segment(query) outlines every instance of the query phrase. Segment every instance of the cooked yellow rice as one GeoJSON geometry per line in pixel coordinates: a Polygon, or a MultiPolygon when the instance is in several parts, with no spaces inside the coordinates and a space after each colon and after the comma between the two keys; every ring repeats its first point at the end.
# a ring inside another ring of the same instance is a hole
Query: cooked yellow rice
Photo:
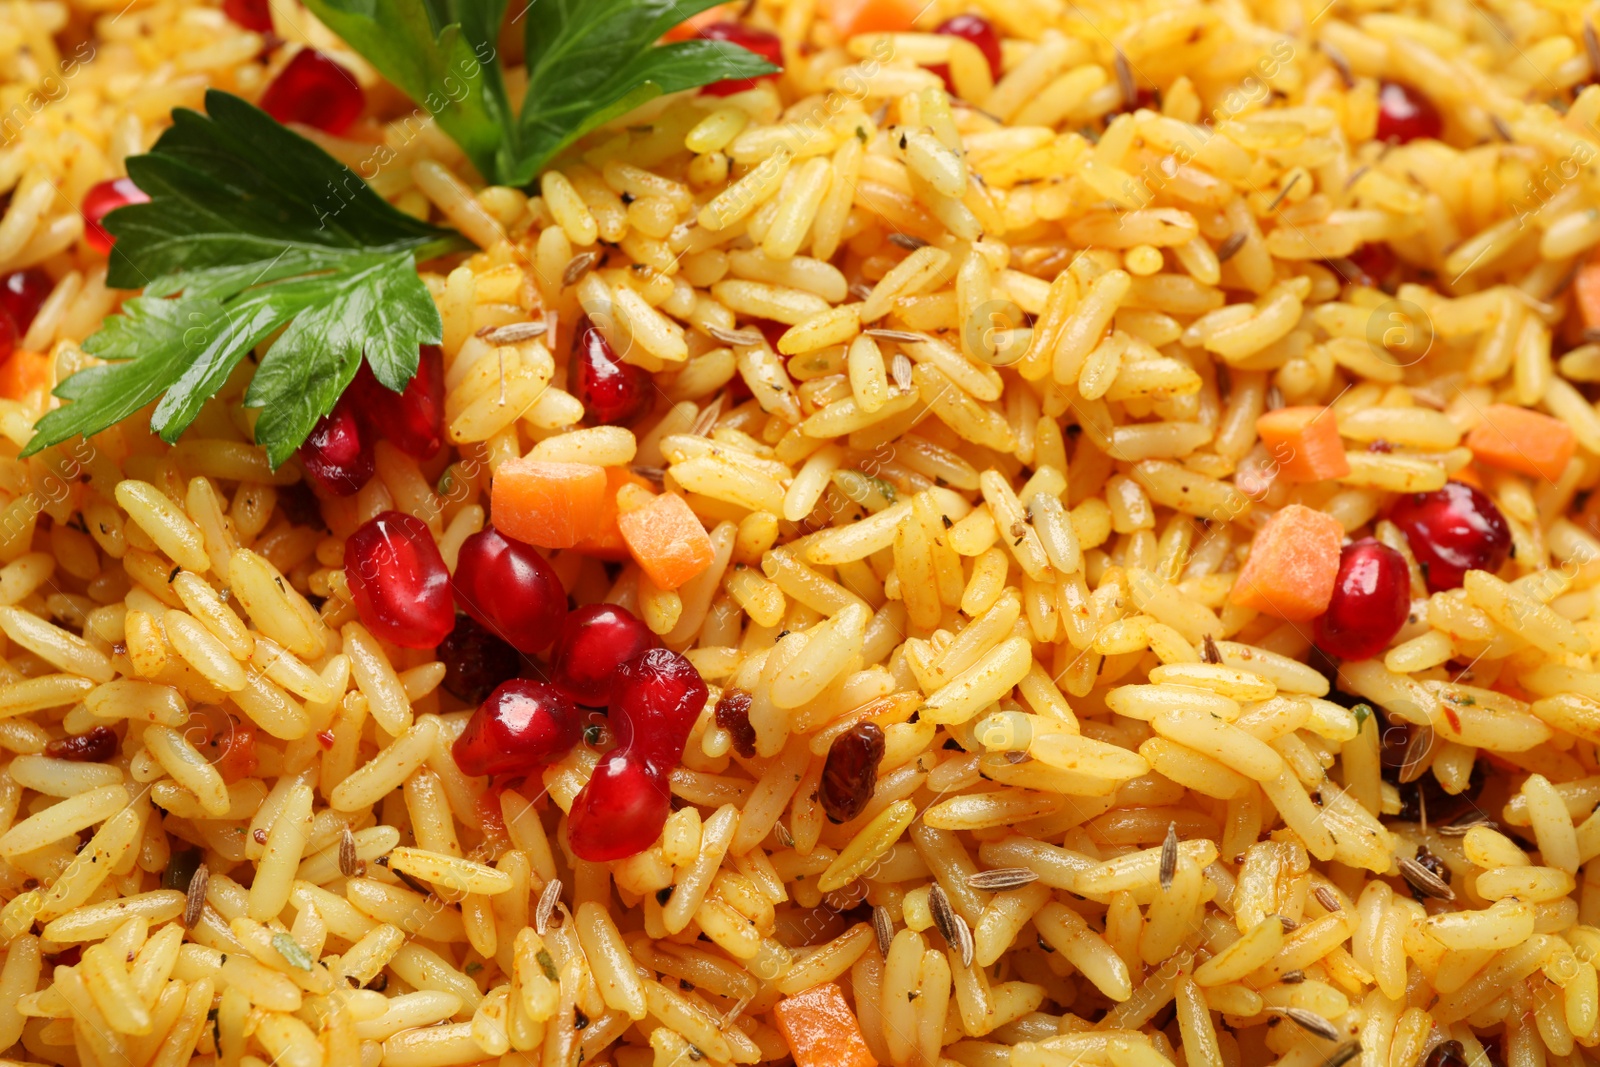
{"type": "Polygon", "coordinates": [[[377,479],[302,528],[275,502],[298,468],[270,472],[242,407],[248,362],[171,450],[134,418],[93,439],[17,460],[48,393],[0,403],[0,940],[0,1047],[7,1062],[117,1065],[672,1066],[789,1060],[773,1011],[780,999],[826,981],[845,988],[874,1059],[898,1067],[1317,1067],[1414,1067],[1451,1039],[1474,1067],[1589,1063],[1600,1044],[1600,680],[1599,541],[1578,500],[1600,482],[1600,348],[1566,335],[1572,273],[1596,245],[1600,99],[1588,5],[1496,2],[1278,4],[932,0],[917,26],[980,10],[1005,33],[1001,80],[951,38],[922,33],[840,39],[812,0],[756,0],[746,18],[784,38],[787,72],[747,93],[665,98],[585,139],[527,192],[482,185],[453,145],[296,3],[274,3],[277,51],[211,6],[175,0],[4,0],[0,15],[0,272],[42,264],[57,285],[21,346],[50,356],[55,381],[88,361],[77,345],[117,306],[76,205],[212,86],[254,98],[299,45],[312,44],[357,73],[381,117],[319,142],[405,211],[456,226],[481,248],[424,276],[443,314],[450,450],[425,466],[380,444],[377,479]],[[757,758],[741,759],[706,710],[671,781],[679,808],[646,854],[602,866],[572,859],[563,820],[597,755],[582,745],[525,795],[500,795],[506,837],[484,831],[479,795],[448,753],[467,717],[430,653],[388,648],[358,625],[342,570],[345,535],[390,507],[425,519],[452,567],[463,539],[484,526],[492,471],[526,455],[660,470],[711,531],[713,567],[678,592],[567,551],[551,560],[575,600],[630,607],[712,683],[753,690],[757,758]],[[1380,516],[1395,493],[1435,489],[1473,460],[1462,440],[1492,402],[1545,410],[1569,424],[1580,448],[1554,482],[1479,467],[1516,548],[1502,575],[1429,597],[1415,575],[1413,615],[1384,657],[1344,666],[1339,687],[1385,711],[1358,721],[1307,663],[1311,632],[1229,601],[1253,533],[1284,504],[1303,503],[1404,551],[1406,539],[1380,516]],[[484,330],[590,314],[657,381],[655,410],[633,429],[582,429],[560,350],[484,330]],[[1267,408],[1332,404],[1353,468],[1336,483],[1274,482],[1254,424],[1267,408]],[[829,742],[865,713],[884,725],[888,750],[866,813],[844,826],[825,822],[815,792],[829,742]],[[260,736],[260,776],[226,785],[185,731],[190,707],[225,704],[260,736]],[[1375,143],[1378,78],[1414,84],[1445,112],[1447,142],[1375,143]],[[1460,795],[1483,766],[1477,825],[1440,828],[1380,775],[1380,746],[1400,746],[1408,775],[1460,795]],[[1394,296],[1341,278],[1340,260],[1386,242],[1410,278],[1394,296]],[[48,740],[114,724],[121,751],[104,765],[43,757],[48,740]],[[1454,899],[1412,890],[1419,845],[1442,860],[1454,899]],[[172,854],[196,848],[210,879],[163,889],[172,854]],[[759,318],[789,327],[776,347],[717,338],[759,318]],[[947,61],[962,104],[922,66],[947,61]],[[1127,75],[1160,98],[1134,110],[1127,75]],[[343,874],[345,830],[365,871],[343,874]]]}

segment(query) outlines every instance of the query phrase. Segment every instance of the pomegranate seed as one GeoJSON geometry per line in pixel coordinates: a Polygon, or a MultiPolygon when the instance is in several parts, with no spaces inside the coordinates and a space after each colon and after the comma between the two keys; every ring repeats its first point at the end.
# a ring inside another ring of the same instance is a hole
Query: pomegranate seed
{"type": "Polygon", "coordinates": [[[566,593],[552,567],[532,546],[509,538],[491,527],[467,538],[461,546],[458,565],[452,581],[456,602],[462,610],[519,651],[529,654],[546,650],[561,631],[567,612],[566,593]]]}
{"type": "Polygon", "coordinates": [[[877,781],[877,772],[885,750],[885,736],[882,728],[875,723],[869,721],[856,724],[833,741],[825,761],[820,782],[819,796],[826,815],[834,823],[848,822],[861,814],[872,797],[877,781]]]}
{"type": "Polygon", "coordinates": [[[73,735],[50,741],[45,747],[45,755],[53,758],[83,762],[104,762],[116,754],[120,739],[110,727],[97,724],[81,735],[73,735]]]}
{"type": "Polygon", "coordinates": [[[85,225],[84,237],[90,248],[102,254],[108,253],[116,240],[102,225],[103,218],[115,209],[128,205],[149,202],[149,197],[127,177],[100,182],[90,188],[85,195],[82,208],[85,225]]]}
{"type": "Polygon", "coordinates": [[[656,645],[657,640],[644,623],[625,609],[610,604],[592,604],[580,607],[569,613],[551,655],[551,682],[578,704],[597,708],[608,704],[611,684],[620,666],[639,653],[656,645]]]}
{"type": "Polygon", "coordinates": [[[451,749],[457,766],[467,775],[528,774],[566,754],[581,738],[581,725],[577,710],[567,698],[547,683],[529,679],[513,679],[498,686],[473,714],[451,749]]]}
{"type": "MultiPolygon", "coordinates": [[[[773,33],[736,22],[716,22],[703,28],[698,35],[700,39],[730,42],[757,54],[779,68],[784,66],[781,39],[773,33]]],[[[726,79],[703,87],[702,91],[713,96],[727,96],[753,88],[760,80],[776,80],[777,72],[754,79],[726,79]]]]}
{"type": "Polygon", "coordinates": [[[1344,547],[1331,601],[1326,612],[1316,620],[1314,628],[1315,644],[1325,652],[1344,660],[1367,659],[1381,652],[1404,624],[1409,610],[1410,574],[1404,557],[1397,551],[1370,537],[1344,547]]]}
{"type": "Polygon", "coordinates": [[[1462,482],[1450,481],[1440,490],[1401,496],[1392,508],[1390,519],[1406,534],[1411,550],[1420,565],[1430,593],[1461,587],[1466,570],[1498,571],[1509,555],[1511,540],[1509,525],[1495,504],[1481,490],[1462,482]]]}
{"type": "Polygon", "coordinates": [[[1348,257],[1349,262],[1359,270],[1364,277],[1358,281],[1369,287],[1381,287],[1393,274],[1397,265],[1397,259],[1386,242],[1371,242],[1363,245],[1348,257]]]}
{"type": "Polygon", "coordinates": [[[374,435],[383,437],[408,454],[420,459],[428,459],[435,455],[443,445],[444,384],[442,350],[436,345],[423,345],[420,350],[418,370],[401,394],[394,392],[378,381],[368,365],[363,362],[350,388],[355,393],[355,402],[364,422],[374,435]]]}
{"type": "Polygon", "coordinates": [[[375,460],[370,436],[362,431],[351,403],[342,397],[329,414],[320,419],[297,453],[309,480],[326,494],[334,496],[350,496],[359,491],[374,475],[375,460]]]}
{"type": "Polygon", "coordinates": [[[437,656],[447,667],[442,686],[450,693],[469,704],[478,705],[501,683],[517,676],[522,667],[522,659],[517,650],[467,615],[459,614],[456,618],[455,627],[438,647],[437,656]]]}
{"type": "Polygon", "coordinates": [[[297,122],[333,134],[342,134],[366,107],[364,93],[350,72],[338,63],[317,51],[308,48],[299,51],[267,87],[258,105],[281,123],[297,122]]]}
{"type": "Polygon", "coordinates": [[[616,671],[608,717],[618,736],[618,747],[602,759],[591,778],[574,801],[570,816],[569,841],[577,857],[594,862],[622,858],[647,848],[658,837],[670,811],[667,778],[681,759],[685,743],[708,698],[707,687],[695,667],[679,653],[652,647],[629,660],[616,671]]]}
{"type": "MultiPolygon", "coordinates": [[[[978,47],[988,61],[992,76],[997,82],[1001,76],[1002,58],[1000,38],[993,24],[981,16],[969,14],[961,14],[948,19],[935,29],[936,34],[959,37],[967,40],[978,47]]],[[[950,94],[956,95],[948,64],[937,64],[927,68],[943,79],[950,94]]]]}
{"type": "Polygon", "coordinates": [[[48,274],[36,267],[10,272],[0,278],[0,309],[9,314],[19,332],[24,333],[28,330],[42,305],[54,288],[54,283],[48,274]]]}
{"type": "Polygon", "coordinates": [[[1443,125],[1439,111],[1429,99],[1417,90],[1400,82],[1383,81],[1379,90],[1379,111],[1376,129],[1376,139],[1392,144],[1404,144],[1419,138],[1439,138],[1443,125]]]}
{"type": "Polygon", "coordinates": [[[450,576],[426,523],[410,515],[390,510],[377,516],[355,531],[346,542],[346,579],[361,619],[376,636],[402,647],[434,648],[453,630],[455,619],[450,590],[450,576]]]}
{"type": "Polygon", "coordinates": [[[223,0],[223,10],[229,19],[242,28],[262,33],[272,32],[273,26],[269,0],[223,0]]]}
{"type": "Polygon", "coordinates": [[[624,363],[616,355],[600,329],[585,317],[575,331],[568,364],[568,390],[584,405],[589,421],[600,424],[618,424],[632,419],[648,405],[652,388],[651,376],[643,368],[624,363]]]}
{"type": "Polygon", "coordinates": [[[14,352],[22,336],[22,332],[9,314],[0,308],[0,364],[9,359],[14,352]]]}
{"type": "Polygon", "coordinates": [[[616,750],[602,758],[572,807],[568,828],[569,843],[578,857],[591,862],[604,862],[628,857],[648,849],[657,839],[671,811],[670,794],[666,775],[616,750]]]}

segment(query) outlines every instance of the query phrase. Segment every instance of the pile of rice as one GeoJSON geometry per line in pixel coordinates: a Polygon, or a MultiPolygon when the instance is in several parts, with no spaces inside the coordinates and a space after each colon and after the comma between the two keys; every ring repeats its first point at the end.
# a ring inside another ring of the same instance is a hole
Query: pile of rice
{"type": "MultiPolygon", "coordinates": [[[[0,940],[0,1047],[9,1061],[96,1065],[660,1066],[787,1061],[773,1011],[782,998],[828,981],[844,988],[875,1060],[898,1067],[1450,1065],[1449,1040],[1473,1067],[1587,1063],[1600,1040],[1600,760],[1599,541],[1577,500],[1600,481],[1600,346],[1565,335],[1572,271],[1598,245],[1599,49],[1579,4],[1075,4],[1064,0],[934,0],[918,26],[981,10],[1006,36],[998,84],[971,46],[927,33],[840,39],[811,0],[757,0],[746,18],[784,38],[787,72],[739,96],[664,99],[586,139],[528,193],[481,186],[453,146],[297,6],[277,5],[278,50],[203,4],[6,0],[0,8],[0,271],[42,263],[57,287],[23,341],[65,376],[87,360],[77,346],[115,306],[76,205],[212,85],[253,97],[299,45],[312,43],[358,73],[383,116],[322,145],[356,167],[384,152],[372,184],[404,209],[455,225],[482,248],[425,277],[444,315],[450,450],[426,465],[380,443],[376,479],[297,526],[295,465],[270,472],[241,405],[249,362],[170,450],[136,418],[87,441],[0,463],[0,940]],[[392,507],[427,521],[449,562],[485,515],[494,469],[526,454],[659,471],[707,525],[712,568],[676,592],[572,552],[551,559],[575,601],[624,604],[720,688],[750,689],[758,755],[742,759],[706,710],[671,781],[678,809],[649,852],[604,866],[572,859],[563,818],[598,756],[587,744],[499,804],[502,834],[448,753],[467,717],[432,653],[386,647],[360,625],[342,576],[344,537],[392,507]],[[1308,662],[1311,629],[1240,609],[1228,597],[1253,533],[1285,504],[1305,504],[1405,552],[1405,538],[1380,516],[1394,494],[1435,489],[1473,460],[1462,439],[1495,402],[1545,410],[1570,424],[1580,450],[1556,481],[1479,470],[1514,534],[1504,580],[1431,596],[1415,576],[1412,617],[1384,657],[1343,666],[1338,689],[1380,709],[1353,711],[1308,662]],[[588,428],[562,381],[572,322],[597,319],[630,361],[656,372],[657,404],[634,428],[588,428]],[[1351,454],[1348,477],[1298,487],[1275,479],[1254,425],[1268,407],[1331,403],[1351,454]],[[885,727],[887,751],[866,813],[841,826],[823,819],[817,782],[830,741],[865,716],[885,727]],[[1447,142],[1375,143],[1378,77],[1411,83],[1445,112],[1447,142]],[[225,789],[188,716],[217,705],[255,726],[260,772],[225,789]],[[45,757],[47,742],[100,724],[117,728],[120,752],[98,765],[45,757]],[[1362,286],[1342,257],[1387,242],[1410,279],[1393,294],[1362,286]],[[553,323],[556,334],[495,347],[485,327],[553,323]],[[1447,826],[1402,797],[1458,797],[1447,826]],[[1405,750],[1401,787],[1382,778],[1380,753],[1405,750]],[[960,101],[925,66],[949,62],[960,101]],[[206,873],[166,870],[199,849],[206,873]],[[752,322],[789,327],[774,349],[752,322]]],[[[0,401],[0,456],[15,456],[51,398],[0,401]]]]}

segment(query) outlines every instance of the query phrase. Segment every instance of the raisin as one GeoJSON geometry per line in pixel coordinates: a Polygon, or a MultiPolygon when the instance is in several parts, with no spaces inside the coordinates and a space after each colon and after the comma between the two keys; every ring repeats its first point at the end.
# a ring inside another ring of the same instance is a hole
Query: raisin
{"type": "Polygon", "coordinates": [[[1424,1067],[1467,1067],[1468,1063],[1462,1043],[1456,1040],[1446,1040],[1433,1048],[1424,1061],[1424,1067]]]}
{"type": "Polygon", "coordinates": [[[467,615],[457,614],[453,629],[438,646],[437,656],[446,666],[446,674],[442,684],[447,691],[470,705],[479,705],[502,683],[517,676],[522,666],[522,660],[516,649],[467,615]]]}
{"type": "Polygon", "coordinates": [[[715,708],[715,724],[729,733],[732,739],[732,745],[739,755],[747,759],[755,756],[756,734],[749,720],[749,711],[752,701],[751,695],[743,689],[731,688],[724,693],[715,708]]]}
{"type": "Polygon", "coordinates": [[[48,742],[44,752],[48,757],[78,762],[104,762],[116,754],[119,741],[116,733],[109,726],[97,725],[80,735],[74,735],[48,742]]]}
{"type": "Polygon", "coordinates": [[[873,793],[877,780],[877,771],[885,750],[884,731],[875,723],[869,721],[857,724],[835,739],[830,747],[821,776],[820,798],[827,817],[834,823],[844,823],[856,818],[865,808],[873,793]]]}

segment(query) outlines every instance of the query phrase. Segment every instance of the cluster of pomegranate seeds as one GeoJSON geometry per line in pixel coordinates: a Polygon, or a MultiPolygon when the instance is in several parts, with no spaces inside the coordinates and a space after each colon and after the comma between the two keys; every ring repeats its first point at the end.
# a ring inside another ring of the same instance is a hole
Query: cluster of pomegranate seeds
{"type": "MultiPolygon", "coordinates": [[[[977,46],[987,60],[994,79],[998,81],[1002,71],[1002,57],[1000,36],[993,24],[981,16],[962,13],[943,22],[933,31],[937,34],[963,38],[977,46]]],[[[938,64],[929,67],[930,71],[940,76],[953,97],[956,93],[948,65],[938,64]]]]}
{"type": "Polygon", "coordinates": [[[281,123],[298,123],[337,135],[346,131],[365,108],[365,93],[346,68],[319,52],[306,48],[297,53],[268,86],[260,98],[259,107],[281,123]]]}
{"type": "Polygon", "coordinates": [[[104,762],[116,754],[119,740],[114,730],[107,726],[97,724],[81,735],[72,735],[46,743],[44,754],[52,758],[81,762],[104,762]]]}
{"type": "Polygon", "coordinates": [[[1410,603],[1410,573],[1404,557],[1397,551],[1370,537],[1344,546],[1331,600],[1327,610],[1314,624],[1315,644],[1325,652],[1345,660],[1357,660],[1369,658],[1381,652],[1405,623],[1410,603]]]}
{"type": "Polygon", "coordinates": [[[530,654],[546,650],[560,633],[567,614],[566,592],[550,564],[531,546],[507,537],[492,526],[464,540],[452,581],[456,602],[461,609],[491,632],[521,652],[530,654]]]}
{"type": "Polygon", "coordinates": [[[466,614],[457,614],[454,629],[438,646],[437,657],[447,667],[442,686],[449,692],[468,704],[479,704],[501,683],[517,676],[523,662],[517,650],[466,614]]]}
{"type": "Polygon", "coordinates": [[[223,0],[223,11],[229,19],[242,28],[260,33],[270,33],[273,29],[273,25],[269,0],[223,0]]]}
{"type": "Polygon", "coordinates": [[[552,654],[550,681],[577,704],[592,707],[604,707],[610,700],[612,683],[621,665],[658,644],[657,638],[642,621],[625,609],[609,604],[591,604],[577,608],[568,614],[552,654]]]}
{"type": "Polygon", "coordinates": [[[658,837],[671,811],[668,778],[681,758],[688,736],[708,698],[707,686],[693,665],[680,654],[664,648],[651,648],[628,660],[618,669],[612,686],[609,720],[618,737],[618,747],[604,756],[575,800],[569,816],[569,840],[574,853],[583,860],[601,862],[628,857],[650,846],[658,837]]]}
{"type": "Polygon", "coordinates": [[[1467,570],[1498,571],[1507,559],[1511,546],[1510,528],[1499,508],[1480,490],[1463,482],[1451,481],[1437,491],[1400,496],[1391,510],[1390,519],[1406,534],[1411,550],[1421,567],[1430,593],[1460,588],[1467,570]]]}
{"type": "MultiPolygon", "coordinates": [[[[780,68],[783,64],[781,39],[773,33],[737,22],[726,21],[714,23],[703,28],[698,35],[700,39],[729,42],[753,52],[780,68]]],[[[703,92],[716,96],[727,96],[753,88],[760,80],[775,80],[778,74],[774,73],[755,79],[726,79],[703,87],[703,92]]]]}
{"type": "Polygon", "coordinates": [[[90,188],[85,195],[82,205],[82,212],[85,222],[84,237],[90,248],[102,254],[109,253],[115,239],[102,225],[102,220],[113,210],[131,204],[147,203],[150,198],[129,178],[124,177],[100,182],[90,188]]]}
{"type": "Polygon", "coordinates": [[[451,579],[429,528],[419,519],[395,510],[378,515],[354,532],[346,542],[345,565],[346,580],[361,619],[376,636],[402,647],[434,648],[453,630],[456,621],[451,592],[451,579]]]}
{"type": "Polygon", "coordinates": [[[444,380],[442,351],[437,345],[424,345],[420,348],[418,369],[402,393],[394,392],[380,383],[364,361],[346,395],[352,394],[358,410],[371,433],[385,438],[407,454],[420,459],[432,458],[443,445],[444,380]]]}
{"type": "Polygon", "coordinates": [[[297,452],[306,475],[315,486],[326,494],[334,496],[350,496],[358,492],[375,473],[375,461],[372,438],[362,428],[356,416],[354,404],[342,396],[331,412],[320,419],[297,452]]]}
{"type": "Polygon", "coordinates": [[[574,332],[568,367],[568,391],[582,403],[589,421],[598,424],[620,424],[632,419],[649,405],[652,388],[651,376],[644,369],[621,361],[600,329],[589,318],[583,318],[574,332]]]}
{"type": "Polygon", "coordinates": [[[470,718],[466,727],[451,748],[457,766],[468,775],[527,774],[566,754],[580,739],[582,726],[577,708],[548,683],[530,679],[512,679],[497,687],[470,718]]]}
{"type": "Polygon", "coordinates": [[[826,816],[834,823],[848,822],[861,814],[870,800],[876,785],[878,768],[885,752],[885,733],[876,723],[867,721],[856,724],[835,739],[828,750],[820,781],[819,796],[826,816]]]}
{"type": "Polygon", "coordinates": [[[1379,88],[1379,110],[1376,127],[1376,139],[1398,146],[1420,138],[1438,138],[1444,128],[1440,112],[1428,98],[1414,88],[1399,82],[1382,81],[1379,88]]]}

